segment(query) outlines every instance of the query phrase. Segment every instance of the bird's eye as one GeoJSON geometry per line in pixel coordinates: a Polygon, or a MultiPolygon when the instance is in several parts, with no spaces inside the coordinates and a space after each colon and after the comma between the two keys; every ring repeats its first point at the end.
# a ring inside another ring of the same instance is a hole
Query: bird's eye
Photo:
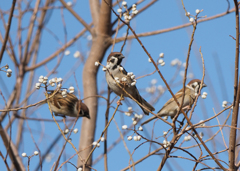
{"type": "Polygon", "coordinates": [[[119,57],[120,55],[121,54],[116,54],[115,57],[119,57]]]}
{"type": "Polygon", "coordinates": [[[111,59],[110,62],[113,63],[114,63],[115,59],[111,59]]]}

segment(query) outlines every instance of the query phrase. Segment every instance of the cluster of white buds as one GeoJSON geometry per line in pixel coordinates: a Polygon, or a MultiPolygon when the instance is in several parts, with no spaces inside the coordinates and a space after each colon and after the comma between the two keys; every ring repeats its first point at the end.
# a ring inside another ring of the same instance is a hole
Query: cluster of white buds
{"type": "Polygon", "coordinates": [[[135,74],[134,76],[133,72],[128,72],[127,75],[127,77],[130,77],[132,81],[131,84],[131,86],[135,86],[137,81],[135,78],[135,74]]]}
{"type": "Polygon", "coordinates": [[[141,136],[137,135],[132,138],[136,141],[140,141],[141,140],[141,136]]]}
{"type": "Polygon", "coordinates": [[[183,63],[178,59],[177,58],[171,61],[171,66],[175,66],[178,65],[179,66],[183,63]]]}
{"type": "Polygon", "coordinates": [[[74,93],[74,88],[75,87],[71,86],[68,88],[69,92],[70,93],[74,93]]]}
{"type": "Polygon", "coordinates": [[[11,77],[12,75],[12,70],[10,69],[8,64],[6,64],[6,65],[0,68],[0,71],[2,71],[6,72],[7,77],[11,77]],[[6,71],[1,69],[4,68],[6,69],[6,71]]]}
{"type": "Polygon", "coordinates": [[[227,107],[228,102],[227,101],[223,101],[222,104],[223,109],[224,108],[227,107]]]}
{"type": "Polygon", "coordinates": [[[190,141],[191,140],[191,136],[189,135],[188,135],[184,137],[185,142],[186,141],[190,141]]]}
{"type": "Polygon", "coordinates": [[[78,51],[76,51],[73,56],[75,57],[73,58],[76,58],[80,57],[81,53],[78,51]]]}
{"type": "Polygon", "coordinates": [[[128,111],[126,112],[124,112],[126,116],[131,116],[131,115],[133,112],[132,107],[128,107],[128,111]]]}
{"type": "Polygon", "coordinates": [[[136,4],[133,4],[131,10],[132,10],[132,14],[136,15],[138,12],[137,7],[136,9],[136,4]]]}
{"type": "Polygon", "coordinates": [[[159,59],[158,62],[162,67],[163,65],[164,67],[165,63],[163,59],[159,59]]]}
{"type": "Polygon", "coordinates": [[[169,141],[165,140],[163,140],[163,146],[166,148],[170,146],[171,144],[169,141]]]}
{"type": "Polygon", "coordinates": [[[206,91],[205,93],[204,91],[201,97],[203,98],[201,99],[206,99],[207,95],[206,91]]]}
{"type": "MultiPolygon", "coordinates": [[[[200,124],[200,126],[205,126],[205,123],[201,123],[203,124],[200,124]]],[[[203,120],[200,120],[199,123],[203,122],[203,120]]]]}
{"type": "Polygon", "coordinates": [[[40,89],[40,88],[43,83],[45,88],[46,87],[50,85],[50,86],[54,87],[55,86],[55,82],[60,89],[62,86],[63,79],[61,78],[53,78],[48,81],[48,77],[40,76],[38,80],[38,84],[37,82],[35,86],[36,89],[40,89]],[[46,84],[49,82],[49,85],[46,84]]]}
{"type": "Polygon", "coordinates": [[[97,143],[96,141],[91,144],[94,146],[100,147],[100,143],[97,143]]]}

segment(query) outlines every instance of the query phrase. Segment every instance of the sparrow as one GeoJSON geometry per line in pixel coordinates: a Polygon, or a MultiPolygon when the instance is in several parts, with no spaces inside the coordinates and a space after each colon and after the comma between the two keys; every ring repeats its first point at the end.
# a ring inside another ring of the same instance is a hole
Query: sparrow
{"type": "MultiPolygon", "coordinates": [[[[155,111],[155,108],[150,105],[144,98],[142,98],[135,84],[136,84],[135,76],[132,72],[128,73],[121,65],[122,60],[124,57],[122,53],[118,52],[111,52],[107,59],[107,63],[106,68],[109,70],[107,70],[105,75],[108,85],[113,92],[119,96],[127,97],[132,98],[127,94],[129,94],[135,99],[142,105],[151,111],[155,111]],[[124,92],[118,85],[118,84],[123,88],[124,88],[127,93],[124,92]]],[[[142,110],[143,110],[144,114],[149,115],[149,112],[141,106],[139,105],[142,110]]]]}
{"type": "MultiPolygon", "coordinates": [[[[201,82],[201,80],[197,79],[193,79],[186,85],[185,90],[185,95],[183,104],[182,109],[185,111],[190,110],[196,98],[200,88],[201,82]]],[[[177,113],[179,108],[175,101],[173,97],[167,101],[162,108],[158,111],[157,115],[161,117],[168,116],[170,116],[172,120],[177,113]]],[[[180,89],[175,95],[176,98],[179,104],[183,103],[182,102],[183,93],[183,89],[180,89]]],[[[152,120],[157,118],[158,117],[154,116],[153,117],[147,120],[140,125],[144,125],[152,120]]],[[[206,84],[203,83],[202,87],[206,87],[206,84]]],[[[181,114],[181,109],[180,112],[181,114]]]]}
{"type": "MultiPolygon", "coordinates": [[[[67,92],[63,95],[61,90],[59,90],[54,96],[49,99],[48,99],[51,110],[54,112],[55,116],[59,116],[66,117],[64,116],[77,117],[85,117],[89,119],[90,119],[89,110],[87,106],[73,94],[67,92]]],[[[54,92],[53,90],[49,90],[48,93],[50,97],[54,92]]],[[[42,103],[47,103],[47,100],[44,102],[42,103]]]]}

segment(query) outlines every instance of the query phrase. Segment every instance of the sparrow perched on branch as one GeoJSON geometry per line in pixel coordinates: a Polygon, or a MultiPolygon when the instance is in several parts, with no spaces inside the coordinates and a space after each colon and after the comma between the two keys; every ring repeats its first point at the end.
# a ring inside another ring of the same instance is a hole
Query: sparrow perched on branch
{"type": "MultiPolygon", "coordinates": [[[[146,100],[142,98],[136,86],[135,87],[136,82],[135,77],[132,72],[128,73],[121,65],[122,60],[124,57],[122,53],[118,52],[113,52],[108,56],[106,68],[108,69],[105,76],[109,87],[110,87],[113,92],[119,96],[127,97],[136,99],[139,103],[149,110],[153,111],[155,110],[146,100]],[[123,89],[125,89],[125,93],[123,89]]],[[[141,106],[139,105],[140,107],[146,115],[149,115],[149,112],[141,106]]]]}
{"type": "MultiPolygon", "coordinates": [[[[190,110],[195,100],[198,93],[199,93],[201,82],[201,80],[197,79],[193,79],[186,85],[185,90],[185,94],[184,101],[182,107],[183,110],[185,111],[190,110]]],[[[162,108],[158,111],[157,115],[161,117],[166,116],[170,116],[172,120],[177,113],[179,108],[173,97],[167,101],[162,108]]],[[[180,89],[175,95],[176,98],[179,104],[183,103],[182,102],[183,94],[183,89],[180,89]]],[[[140,125],[143,125],[157,118],[158,117],[154,116],[153,117],[147,120],[140,125]]],[[[203,83],[202,87],[206,87],[206,84],[203,83]]],[[[180,109],[180,113],[182,113],[181,111],[180,109]]]]}
{"type": "MultiPolygon", "coordinates": [[[[54,112],[55,116],[59,116],[66,117],[64,116],[77,117],[85,117],[89,119],[90,119],[89,110],[87,106],[73,94],[68,93],[66,92],[64,96],[62,93],[62,91],[58,91],[55,95],[48,100],[52,111],[54,112]]],[[[55,91],[48,91],[49,96],[51,96],[54,92],[55,91]]],[[[47,99],[46,101],[43,103],[47,103],[47,99]]]]}

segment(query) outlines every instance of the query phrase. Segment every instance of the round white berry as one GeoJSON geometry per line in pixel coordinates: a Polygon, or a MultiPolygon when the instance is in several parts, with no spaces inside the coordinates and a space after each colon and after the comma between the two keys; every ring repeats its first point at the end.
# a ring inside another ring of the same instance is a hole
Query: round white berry
{"type": "Polygon", "coordinates": [[[34,151],[34,155],[38,155],[40,153],[38,151],[34,151]]]}
{"type": "Polygon", "coordinates": [[[184,15],[189,16],[190,16],[190,12],[188,12],[184,15]]]}
{"type": "Polygon", "coordinates": [[[132,74],[131,79],[135,79],[135,75],[133,75],[132,74]]]}
{"type": "Polygon", "coordinates": [[[143,115],[141,113],[139,116],[139,119],[142,119],[143,117],[143,115]]]}
{"type": "Polygon", "coordinates": [[[207,96],[207,92],[202,92],[204,93],[202,94],[207,96]]]}
{"type": "Polygon", "coordinates": [[[141,125],[138,129],[139,131],[143,131],[143,129],[141,125]]]}
{"type": "Polygon", "coordinates": [[[133,10],[133,12],[132,13],[136,15],[138,12],[138,10],[133,10]]]}
{"type": "Polygon", "coordinates": [[[152,79],[151,82],[152,85],[155,85],[157,83],[157,79],[152,79]]]}
{"type": "Polygon", "coordinates": [[[81,171],[84,170],[80,167],[80,169],[79,167],[77,171],[81,171]]]}
{"type": "Polygon", "coordinates": [[[165,61],[163,59],[159,59],[158,63],[161,64],[165,61]]]}
{"type": "Polygon", "coordinates": [[[195,12],[197,13],[195,14],[197,14],[201,13],[200,12],[199,8],[198,10],[197,8],[195,12]]]}
{"type": "Polygon", "coordinates": [[[7,73],[12,73],[12,70],[11,69],[7,69],[7,73]]]}
{"type": "Polygon", "coordinates": [[[124,112],[126,116],[131,116],[131,112],[124,112]]]}
{"type": "Polygon", "coordinates": [[[122,71],[124,70],[123,67],[119,67],[119,70],[122,71]]]}
{"type": "Polygon", "coordinates": [[[70,1],[68,1],[67,4],[67,6],[72,6],[72,2],[70,1]]]}
{"type": "Polygon", "coordinates": [[[206,99],[207,96],[203,94],[201,97],[203,98],[201,99],[206,99]]]}
{"type": "Polygon", "coordinates": [[[97,143],[97,147],[100,147],[100,143],[97,143]]]}
{"type": "Polygon", "coordinates": [[[57,83],[62,82],[64,80],[61,78],[57,78],[57,83]]]}
{"type": "Polygon", "coordinates": [[[102,71],[106,72],[104,71],[108,70],[104,67],[102,69],[102,71]]]}
{"type": "Polygon", "coordinates": [[[150,64],[152,62],[150,58],[149,57],[148,61],[150,64]]]}
{"type": "Polygon", "coordinates": [[[95,145],[93,146],[97,145],[97,142],[93,142],[92,145],[95,145]]]}
{"type": "Polygon", "coordinates": [[[65,129],[64,132],[64,134],[67,134],[69,131],[69,129],[65,129]]]}
{"type": "Polygon", "coordinates": [[[55,83],[51,83],[51,86],[54,87],[55,85],[55,83]]]}
{"type": "Polygon", "coordinates": [[[134,4],[133,3],[132,8],[136,8],[136,4],[134,4]]]}
{"type": "Polygon", "coordinates": [[[168,134],[167,133],[165,130],[163,133],[164,136],[168,134]]]}
{"type": "Polygon", "coordinates": [[[137,136],[137,141],[140,141],[141,140],[141,136],[137,136]]]}
{"type": "Polygon", "coordinates": [[[135,86],[136,84],[136,82],[132,82],[131,85],[131,86],[135,86]]]}
{"type": "Polygon", "coordinates": [[[133,74],[133,72],[128,72],[127,74],[128,76],[132,76],[133,74]]]}
{"type": "Polygon", "coordinates": [[[132,107],[128,107],[128,111],[132,111],[132,107]]]}
{"type": "Polygon", "coordinates": [[[165,64],[165,62],[163,62],[159,65],[164,66],[165,64]]]}
{"type": "Polygon", "coordinates": [[[133,137],[134,141],[138,141],[138,137],[136,136],[133,137]]]}
{"type": "Polygon", "coordinates": [[[122,81],[124,82],[128,80],[127,79],[126,77],[122,77],[122,81]]]}

